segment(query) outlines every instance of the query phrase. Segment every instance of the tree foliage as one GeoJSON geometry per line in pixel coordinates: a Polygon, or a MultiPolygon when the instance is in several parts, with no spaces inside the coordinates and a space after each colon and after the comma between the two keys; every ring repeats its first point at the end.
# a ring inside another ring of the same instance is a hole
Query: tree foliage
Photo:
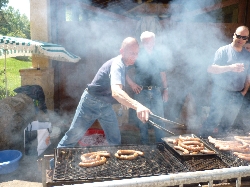
{"type": "Polygon", "coordinates": [[[13,7],[9,6],[7,9],[3,10],[2,11],[3,15],[7,22],[7,24],[5,25],[0,27],[0,34],[5,35],[17,37],[27,38],[30,39],[30,22],[26,15],[25,14],[21,15],[19,10],[15,10],[13,7]]]}
{"type": "Polygon", "coordinates": [[[9,0],[0,0],[0,9],[4,8],[5,6],[6,8],[9,2],[9,0]]]}

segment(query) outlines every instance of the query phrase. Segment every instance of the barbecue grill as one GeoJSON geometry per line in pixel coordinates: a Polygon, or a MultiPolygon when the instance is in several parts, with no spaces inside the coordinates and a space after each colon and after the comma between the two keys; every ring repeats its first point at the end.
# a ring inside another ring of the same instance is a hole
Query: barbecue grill
{"type": "MultiPolygon", "coordinates": [[[[47,184],[47,186],[57,186],[66,185],[85,186],[153,186],[177,186],[181,187],[188,186],[208,185],[210,187],[217,183],[228,182],[238,187],[244,183],[248,183],[250,175],[250,167],[247,162],[237,158],[233,154],[221,152],[217,154],[213,155],[183,157],[179,155],[166,144],[164,143],[160,143],[155,145],[127,145],[98,147],[100,146],[77,148],[61,148],[55,149],[54,158],[55,156],[55,166],[51,180],[47,184]],[[80,159],[80,155],[86,153],[97,151],[108,151],[111,155],[103,165],[88,168],[79,166],[80,159]],[[120,149],[130,149],[142,151],[144,152],[144,156],[139,156],[134,160],[119,160],[113,155],[120,149]]],[[[213,147],[207,141],[203,141],[209,146],[213,147]]]]}

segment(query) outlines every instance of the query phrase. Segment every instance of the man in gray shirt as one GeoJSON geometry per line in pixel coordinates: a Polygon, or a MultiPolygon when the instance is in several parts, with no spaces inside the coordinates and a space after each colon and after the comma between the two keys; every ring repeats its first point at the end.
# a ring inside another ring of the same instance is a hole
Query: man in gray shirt
{"type": "Polygon", "coordinates": [[[244,26],[239,26],[236,30],[233,36],[233,41],[231,44],[221,47],[216,51],[213,64],[209,66],[207,71],[212,74],[213,82],[213,86],[211,96],[211,102],[209,115],[207,119],[203,124],[201,131],[202,131],[201,135],[204,137],[211,135],[225,135],[225,133],[229,132],[238,114],[242,104],[244,95],[246,94],[249,87],[250,79],[249,81],[250,73],[249,69],[250,59],[250,53],[243,47],[249,37],[249,31],[248,27],[244,26]]]}

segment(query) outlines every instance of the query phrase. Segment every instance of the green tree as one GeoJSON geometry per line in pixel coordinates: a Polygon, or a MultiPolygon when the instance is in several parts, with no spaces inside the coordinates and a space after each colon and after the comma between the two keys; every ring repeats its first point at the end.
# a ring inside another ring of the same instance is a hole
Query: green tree
{"type": "Polygon", "coordinates": [[[5,19],[6,19],[7,23],[5,26],[0,27],[0,34],[5,35],[16,37],[19,37],[26,38],[30,39],[30,22],[26,15],[25,14],[21,15],[19,10],[15,10],[12,6],[9,6],[7,9],[3,10],[2,11],[3,14],[5,19]]]}
{"type": "Polygon", "coordinates": [[[6,8],[9,2],[9,0],[0,0],[0,9],[4,8],[5,6],[6,8]]]}

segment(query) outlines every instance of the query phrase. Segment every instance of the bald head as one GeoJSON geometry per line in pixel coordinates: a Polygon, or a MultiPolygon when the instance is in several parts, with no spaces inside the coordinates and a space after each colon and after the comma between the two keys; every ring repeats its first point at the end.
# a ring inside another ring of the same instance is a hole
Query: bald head
{"type": "Polygon", "coordinates": [[[128,37],[124,39],[121,46],[121,49],[126,49],[134,45],[138,45],[139,47],[139,45],[136,39],[132,37],[128,37]]]}
{"type": "Polygon", "coordinates": [[[136,59],[138,55],[139,49],[139,45],[136,39],[131,37],[129,37],[124,39],[121,46],[120,53],[122,56],[123,62],[124,62],[126,66],[132,65],[134,64],[136,59]]]}
{"type": "MultiPolygon", "coordinates": [[[[249,33],[249,28],[246,26],[240,26],[236,29],[235,33],[243,31],[245,31],[249,33]]],[[[249,35],[249,34],[248,33],[248,35],[249,35]]]]}
{"type": "Polygon", "coordinates": [[[233,36],[233,41],[232,43],[233,47],[238,48],[240,51],[242,48],[248,40],[249,34],[249,28],[245,26],[242,26],[238,27],[235,31],[235,32],[233,36]]]}

